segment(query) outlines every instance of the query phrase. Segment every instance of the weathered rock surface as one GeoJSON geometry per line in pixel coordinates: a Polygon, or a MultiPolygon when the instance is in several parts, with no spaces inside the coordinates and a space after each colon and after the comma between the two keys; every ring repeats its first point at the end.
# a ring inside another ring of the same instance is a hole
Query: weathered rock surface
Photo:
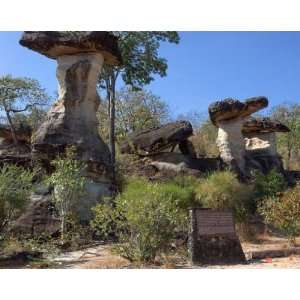
{"type": "Polygon", "coordinates": [[[243,133],[242,135],[242,130],[245,119],[253,113],[267,106],[268,105],[268,101],[266,97],[255,97],[244,100],[244,102],[229,98],[213,103],[209,106],[209,114],[212,122],[219,128],[217,140],[216,142],[219,149],[222,160],[234,170],[239,175],[241,179],[245,179],[247,177],[246,170],[246,164],[245,159],[246,153],[243,133]]]}
{"type": "Polygon", "coordinates": [[[20,41],[21,45],[47,56],[47,57],[56,59],[57,57],[65,55],[72,55],[86,52],[89,53],[102,53],[107,63],[114,65],[120,64],[122,61],[121,55],[119,50],[116,37],[105,31],[29,31],[25,31],[20,41]]]}
{"type": "Polygon", "coordinates": [[[288,132],[289,128],[283,124],[278,121],[267,118],[251,118],[245,122],[242,129],[242,132],[245,138],[246,155],[248,169],[254,168],[255,169],[259,169],[262,173],[267,173],[273,169],[274,169],[283,174],[285,173],[281,156],[277,153],[276,138],[276,132],[288,132]]]}
{"type": "Polygon", "coordinates": [[[26,211],[14,224],[13,231],[19,233],[24,234],[30,236],[37,236],[46,235],[50,236],[54,235],[58,233],[60,229],[60,220],[58,216],[57,212],[52,201],[50,191],[46,190],[47,191],[40,191],[32,194],[30,198],[30,202],[26,211]]]}
{"type": "Polygon", "coordinates": [[[193,152],[191,144],[187,142],[188,137],[190,137],[193,133],[193,129],[191,124],[187,121],[179,121],[171,123],[154,128],[152,128],[135,132],[128,136],[127,140],[121,145],[121,152],[126,153],[143,155],[147,155],[159,152],[166,149],[174,147],[177,145],[180,145],[180,149],[187,154],[189,152],[193,152]]]}
{"type": "Polygon", "coordinates": [[[242,133],[245,135],[252,133],[262,133],[283,132],[289,132],[290,130],[289,128],[280,122],[276,120],[272,120],[272,119],[266,117],[262,118],[256,118],[252,117],[250,118],[244,122],[242,130],[242,133]]]}
{"type": "Polygon", "coordinates": [[[211,121],[217,126],[219,121],[224,121],[232,119],[240,118],[244,118],[268,106],[268,101],[266,97],[261,96],[249,98],[242,102],[236,99],[228,98],[221,101],[217,101],[213,103],[209,106],[209,113],[211,121]]]}
{"type": "Polygon", "coordinates": [[[59,84],[59,98],[50,109],[45,120],[32,137],[32,159],[41,161],[45,167],[49,166],[50,161],[58,154],[64,151],[67,146],[75,146],[77,153],[77,158],[87,164],[86,176],[91,180],[82,204],[85,208],[81,215],[85,221],[89,208],[103,196],[110,196],[113,190],[111,158],[109,149],[98,134],[96,114],[100,99],[96,90],[96,86],[103,64],[119,64],[121,60],[116,38],[108,32],[31,32],[23,33],[20,44],[49,57],[57,59],[57,77],[59,84]]]}

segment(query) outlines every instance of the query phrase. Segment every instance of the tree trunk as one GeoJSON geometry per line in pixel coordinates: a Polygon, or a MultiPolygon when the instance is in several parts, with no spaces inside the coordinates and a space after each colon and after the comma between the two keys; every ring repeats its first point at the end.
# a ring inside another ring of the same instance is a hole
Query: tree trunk
{"type": "Polygon", "coordinates": [[[18,145],[18,141],[16,136],[16,132],[12,121],[9,113],[7,110],[5,110],[7,118],[10,128],[14,144],[16,146],[18,145]]]}
{"type": "Polygon", "coordinates": [[[110,94],[110,101],[109,99],[110,105],[110,128],[109,132],[110,132],[109,136],[111,155],[111,160],[113,171],[113,180],[115,180],[115,160],[116,162],[115,155],[115,80],[113,72],[112,73],[111,79],[110,94]]]}

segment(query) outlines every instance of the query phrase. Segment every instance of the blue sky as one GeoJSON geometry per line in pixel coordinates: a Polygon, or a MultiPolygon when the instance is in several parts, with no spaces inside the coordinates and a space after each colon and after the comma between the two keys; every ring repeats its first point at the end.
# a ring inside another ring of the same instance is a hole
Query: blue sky
{"type": "MultiPolygon", "coordinates": [[[[263,95],[269,97],[270,107],[285,102],[300,103],[300,32],[180,32],[181,41],[179,45],[163,44],[160,49],[160,55],[168,60],[168,75],[164,78],[156,77],[155,81],[147,88],[167,102],[174,116],[179,114],[193,112],[206,113],[208,105],[213,101],[229,97],[241,99],[253,96],[263,95]]],[[[20,46],[18,41],[22,32],[0,32],[0,74],[10,73],[14,76],[26,76],[38,79],[51,95],[57,88],[57,83],[55,75],[56,62],[20,46]]]]}

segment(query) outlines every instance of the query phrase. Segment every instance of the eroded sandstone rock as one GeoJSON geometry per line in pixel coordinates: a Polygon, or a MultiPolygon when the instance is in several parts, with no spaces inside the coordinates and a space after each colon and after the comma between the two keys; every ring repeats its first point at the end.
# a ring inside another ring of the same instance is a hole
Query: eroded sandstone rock
{"type": "Polygon", "coordinates": [[[107,146],[98,134],[96,114],[100,100],[96,90],[97,81],[104,63],[115,65],[121,63],[121,58],[116,38],[108,32],[36,32],[31,31],[23,33],[20,44],[49,57],[57,60],[57,77],[59,85],[59,98],[50,109],[45,120],[32,137],[32,159],[42,161],[45,167],[49,166],[49,162],[58,154],[64,151],[67,146],[75,146],[77,151],[77,158],[87,164],[86,176],[90,179],[86,195],[82,204],[85,208],[81,215],[84,220],[89,216],[89,208],[104,195],[112,192],[112,170],[110,152],[107,146]]]}
{"type": "Polygon", "coordinates": [[[234,170],[240,177],[242,179],[247,177],[246,170],[246,163],[245,158],[246,154],[243,133],[242,135],[242,130],[245,119],[255,112],[267,106],[268,105],[268,101],[266,97],[254,97],[245,100],[244,102],[229,98],[212,103],[209,107],[209,113],[211,121],[218,127],[218,135],[216,143],[219,149],[222,160],[234,170]]]}
{"type": "Polygon", "coordinates": [[[280,122],[269,118],[250,118],[243,124],[242,132],[245,138],[245,143],[247,158],[247,162],[248,168],[252,168],[259,169],[262,173],[267,173],[273,169],[274,169],[281,173],[285,174],[284,170],[281,156],[277,153],[276,138],[276,132],[289,132],[289,128],[280,122]]]}
{"type": "Polygon", "coordinates": [[[179,145],[184,154],[192,153],[194,155],[191,144],[186,141],[193,133],[193,129],[191,124],[187,121],[178,121],[176,122],[168,123],[168,124],[153,128],[143,130],[130,134],[125,142],[121,146],[121,152],[124,153],[147,155],[159,152],[165,149],[171,148],[179,145]]]}

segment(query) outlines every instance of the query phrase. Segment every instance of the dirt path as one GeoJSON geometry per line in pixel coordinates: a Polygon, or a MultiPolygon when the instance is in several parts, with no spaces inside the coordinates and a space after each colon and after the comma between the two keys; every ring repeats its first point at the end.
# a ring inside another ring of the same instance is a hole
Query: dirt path
{"type": "Polygon", "coordinates": [[[88,248],[83,250],[68,252],[60,255],[50,260],[57,264],[58,268],[69,269],[67,268],[78,269],[92,269],[121,268],[125,268],[129,266],[129,261],[116,254],[112,254],[111,246],[105,245],[100,245],[88,248]]]}
{"type": "MultiPolygon", "coordinates": [[[[130,268],[134,267],[128,260],[116,254],[112,250],[112,245],[97,245],[81,250],[64,253],[55,257],[50,259],[58,268],[91,269],[99,269],[114,268],[118,269],[125,268],[130,268]]],[[[300,268],[300,255],[289,255],[288,257],[272,258],[267,256],[263,259],[250,259],[247,264],[207,266],[194,266],[182,261],[178,261],[160,266],[144,266],[144,268],[201,268],[236,269],[245,268],[243,269],[264,268],[300,268]]],[[[242,247],[248,259],[251,252],[267,252],[270,250],[290,249],[287,240],[283,238],[273,237],[268,236],[262,238],[255,243],[242,243],[242,247]]],[[[296,240],[300,245],[300,239],[296,240]]]]}

